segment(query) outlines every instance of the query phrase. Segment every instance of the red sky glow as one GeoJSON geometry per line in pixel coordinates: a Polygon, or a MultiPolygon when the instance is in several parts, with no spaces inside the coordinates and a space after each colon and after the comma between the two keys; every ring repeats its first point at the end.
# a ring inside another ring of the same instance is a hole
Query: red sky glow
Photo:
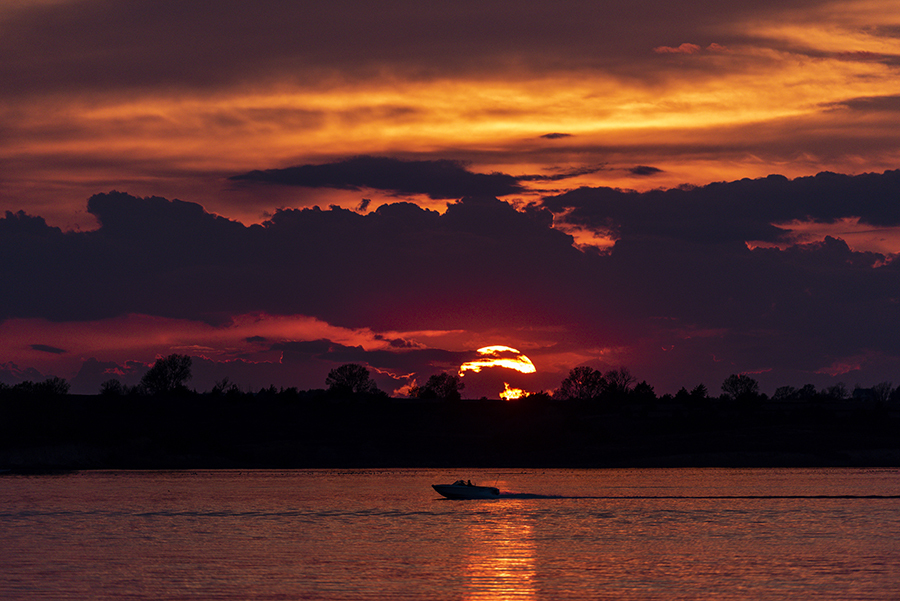
{"type": "Polygon", "coordinates": [[[351,361],[369,366],[382,390],[394,391],[485,358],[476,351],[491,342],[521,350],[535,369],[527,381],[490,381],[494,397],[511,388],[552,391],[572,367],[627,368],[661,393],[705,383],[714,394],[729,373],[755,373],[766,393],[781,385],[871,384],[900,377],[900,182],[900,4],[891,0],[739,0],[731,3],[464,1],[439,9],[414,1],[223,2],[76,0],[29,2],[0,0],[0,267],[5,290],[0,299],[0,383],[58,375],[72,381],[73,392],[92,393],[112,374],[132,384],[157,356],[180,351],[195,357],[194,387],[203,391],[225,376],[246,389],[274,385],[320,388],[329,369],[351,361]]]}

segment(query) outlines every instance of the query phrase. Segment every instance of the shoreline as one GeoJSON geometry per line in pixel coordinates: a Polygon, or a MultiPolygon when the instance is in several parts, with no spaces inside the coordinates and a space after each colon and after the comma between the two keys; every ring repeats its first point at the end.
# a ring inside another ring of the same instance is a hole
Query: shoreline
{"type": "Polygon", "coordinates": [[[422,402],[389,399],[377,401],[263,402],[204,398],[113,398],[95,397],[63,397],[26,403],[4,403],[0,432],[0,469],[19,471],[105,469],[268,469],[512,468],[845,467],[900,467],[900,406],[854,401],[785,404],[769,401],[746,404],[713,400],[700,403],[676,404],[621,402],[438,401],[422,402]]]}

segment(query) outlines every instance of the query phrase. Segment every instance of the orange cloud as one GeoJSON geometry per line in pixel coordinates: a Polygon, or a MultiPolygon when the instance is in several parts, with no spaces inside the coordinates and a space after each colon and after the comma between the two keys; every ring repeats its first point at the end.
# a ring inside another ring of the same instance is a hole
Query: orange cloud
{"type": "MultiPolygon", "coordinates": [[[[266,66],[264,79],[241,78],[228,62],[186,63],[183,68],[197,76],[176,82],[141,82],[140,93],[119,90],[131,80],[79,78],[76,94],[62,70],[56,83],[49,77],[11,88],[0,112],[0,210],[28,208],[67,229],[91,229],[96,223],[80,209],[91,194],[112,189],[198,201],[210,211],[254,224],[278,206],[358,206],[362,197],[371,198],[373,210],[392,197],[364,191],[249,189],[229,183],[227,177],[250,170],[329,162],[360,154],[406,158],[464,160],[475,173],[551,173],[606,166],[564,181],[528,181],[526,198],[568,187],[604,185],[642,190],[781,173],[791,177],[827,170],[854,173],[892,168],[900,162],[900,140],[883,134],[894,127],[895,113],[846,108],[854,99],[896,97],[896,44],[890,28],[900,16],[896,3],[865,1],[791,11],[779,8],[719,20],[709,34],[729,43],[662,45],[632,56],[613,43],[599,59],[573,34],[548,41],[553,47],[507,46],[502,58],[492,54],[496,39],[473,39],[453,69],[440,69],[442,56],[423,57],[436,65],[411,71],[404,52],[386,47],[376,69],[361,57],[342,79],[311,68],[300,73],[283,65],[307,64],[278,53],[291,51],[291,42],[258,58],[266,66]],[[631,171],[636,165],[653,165],[663,171],[643,181],[631,171]],[[674,54],[692,56],[684,65],[664,58],[674,54]],[[527,59],[535,52],[555,68],[527,59]],[[190,83],[211,76],[206,86],[190,83]]],[[[49,22],[60,22],[58,34],[75,35],[68,9],[49,9],[23,25],[19,35],[43,36],[49,22]]],[[[94,47],[90,73],[114,72],[124,58],[94,47]]],[[[701,31],[692,25],[675,23],[672,35],[695,40],[701,31]]],[[[342,61],[348,40],[335,39],[341,53],[320,49],[326,60],[342,61]]],[[[445,203],[410,195],[411,200],[442,211],[445,203]]],[[[108,18],[133,25],[119,7],[108,18]]],[[[150,70],[153,77],[178,79],[178,74],[150,70]]],[[[92,44],[78,36],[72,43],[92,44]]],[[[224,48],[222,62],[234,50],[224,48]]],[[[13,60],[4,67],[13,76],[13,60]]]]}
{"type": "Polygon", "coordinates": [[[655,53],[664,54],[695,54],[701,52],[701,47],[695,44],[687,43],[681,43],[678,47],[660,46],[653,49],[655,53]]]}

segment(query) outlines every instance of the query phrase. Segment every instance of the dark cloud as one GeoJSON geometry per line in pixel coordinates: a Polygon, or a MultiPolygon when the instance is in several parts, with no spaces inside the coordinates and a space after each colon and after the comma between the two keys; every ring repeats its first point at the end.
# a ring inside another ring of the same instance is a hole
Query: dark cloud
{"type": "MultiPolygon", "coordinates": [[[[360,156],[333,163],[297,166],[281,169],[258,170],[230,177],[231,181],[263,183],[316,188],[324,187],[329,188],[357,190],[364,188],[380,189],[403,195],[425,194],[434,199],[456,199],[469,195],[503,196],[523,192],[522,188],[512,176],[498,173],[484,174],[470,172],[460,163],[448,160],[418,161],[408,161],[385,157],[360,156]]],[[[361,203],[360,210],[365,210],[361,203]]]]}
{"type": "Polygon", "coordinates": [[[68,352],[66,350],[51,346],[42,344],[31,344],[30,348],[37,351],[42,352],[53,354],[64,354],[68,352]]]}
{"type": "Polygon", "coordinates": [[[319,340],[304,341],[280,342],[272,345],[271,350],[281,351],[297,355],[305,355],[321,357],[329,353],[335,348],[339,349],[348,348],[343,345],[338,344],[326,339],[317,339],[319,340]]]}
{"type": "MultiPolygon", "coordinates": [[[[228,323],[234,314],[307,315],[337,326],[383,332],[458,330],[494,333],[488,343],[503,342],[502,332],[540,332],[571,348],[630,349],[622,361],[663,390],[698,380],[713,386],[732,372],[755,370],[772,375],[812,373],[852,356],[900,357],[900,315],[896,309],[900,264],[876,253],[854,251],[840,238],[793,246],[776,223],[797,219],[827,222],[855,216],[873,227],[900,225],[900,171],[854,176],[825,173],[792,181],[780,176],[642,193],[588,187],[545,199],[545,208],[531,206],[522,212],[492,197],[466,197],[450,204],[444,214],[399,201],[364,215],[339,208],[277,211],[268,222],[250,227],[206,213],[199,205],[159,198],[138,198],[116,192],[92,196],[87,205],[101,226],[94,232],[64,232],[24,213],[8,213],[0,222],[0,281],[17,282],[0,296],[1,317],[88,320],[138,314],[228,323]],[[613,232],[618,241],[609,253],[576,250],[571,237],[552,227],[557,222],[613,232]],[[750,241],[780,241],[785,248],[747,248],[750,241]]],[[[289,382],[288,364],[297,381],[320,383],[335,364],[360,361],[381,371],[379,378],[449,369],[467,359],[466,354],[426,348],[402,337],[381,335],[388,347],[374,350],[322,340],[270,343],[285,358],[281,367],[259,367],[278,382],[289,382]]],[[[239,363],[250,379],[252,363],[239,363]]]]}
{"type": "Polygon", "coordinates": [[[651,176],[662,172],[662,170],[658,168],[650,166],[639,165],[639,166],[632,167],[629,171],[632,175],[639,176],[651,176]]]}
{"type": "Polygon", "coordinates": [[[866,26],[861,29],[868,34],[879,37],[892,38],[900,38],[900,25],[883,25],[879,26],[866,26]]]}
{"type": "Polygon", "coordinates": [[[550,133],[539,136],[542,138],[549,139],[560,139],[567,138],[572,136],[572,134],[564,133],[550,133]]]}
{"type": "Polygon", "coordinates": [[[420,348],[420,345],[410,340],[406,340],[401,338],[397,338],[389,339],[384,336],[380,334],[375,334],[374,337],[377,340],[387,341],[392,348],[404,349],[413,348],[420,348]]]}
{"type": "Polygon", "coordinates": [[[327,361],[333,364],[356,363],[366,364],[378,369],[393,371],[399,374],[436,372],[449,366],[456,368],[462,363],[473,358],[477,354],[473,352],[456,352],[437,349],[367,350],[360,346],[348,346],[325,339],[314,341],[286,342],[273,345],[272,349],[282,351],[287,361],[302,358],[313,358],[327,361]]]}
{"type": "Polygon", "coordinates": [[[64,233],[37,218],[11,214],[0,222],[0,277],[19,283],[0,299],[1,317],[41,317],[53,320],[90,320],[134,313],[226,323],[236,313],[302,314],[319,317],[336,325],[390,329],[433,328],[559,320],[570,304],[563,292],[572,290],[583,259],[567,235],[552,229],[550,213],[532,210],[525,214],[493,198],[468,197],[450,205],[444,215],[407,203],[387,204],[366,215],[340,209],[281,210],[263,225],[248,226],[208,214],[197,204],[113,193],[92,196],[87,205],[100,224],[97,231],[64,233]],[[533,290],[550,284],[563,298],[551,301],[533,290]]]}
{"type": "Polygon", "coordinates": [[[900,226],[900,169],[883,173],[850,176],[826,172],[793,180],[775,175],[760,179],[715,183],[705,186],[653,191],[642,193],[606,188],[584,188],[546,199],[544,205],[555,213],[567,212],[566,220],[574,224],[597,228],[610,229],[627,238],[663,237],[697,242],[728,240],[741,243],[748,241],[780,241],[785,233],[771,224],[802,220],[812,220],[831,223],[844,218],[859,217],[861,222],[877,226],[900,226]]]}
{"type": "Polygon", "coordinates": [[[856,111],[867,112],[900,112],[900,95],[890,95],[886,96],[861,97],[845,100],[838,103],[826,105],[827,108],[833,108],[837,109],[844,108],[856,111]]]}
{"type": "Polygon", "coordinates": [[[584,175],[596,173],[605,169],[605,166],[598,166],[596,167],[588,167],[566,170],[560,173],[520,175],[514,177],[518,181],[560,181],[584,175]]]}
{"type": "MultiPolygon", "coordinates": [[[[868,223],[889,226],[900,224],[900,171],[848,177],[830,173],[791,181],[779,176],[686,189],[637,193],[604,188],[579,190],[547,199],[545,205],[572,224],[615,232],[618,240],[609,257],[611,281],[640,314],[671,317],[683,328],[687,323],[713,334],[707,344],[709,354],[754,357],[759,364],[797,364],[802,353],[806,353],[805,369],[853,349],[878,348],[896,357],[900,348],[889,340],[879,323],[895,322],[897,261],[883,267],[884,255],[852,251],[844,241],[829,237],[818,243],[792,246],[785,250],[746,247],[746,240],[782,240],[785,233],[770,224],[796,219],[829,222],[853,215],[868,223]]],[[[682,346],[689,331],[673,328],[672,339],[682,346]]]]}

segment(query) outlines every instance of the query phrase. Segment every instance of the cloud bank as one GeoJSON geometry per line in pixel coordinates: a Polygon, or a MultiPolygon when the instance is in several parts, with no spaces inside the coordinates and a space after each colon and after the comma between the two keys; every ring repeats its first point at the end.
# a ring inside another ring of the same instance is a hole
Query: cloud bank
{"type": "MultiPolygon", "coordinates": [[[[863,227],[887,237],[900,222],[900,171],[854,176],[827,173],[791,180],[779,176],[641,193],[604,188],[584,188],[544,199],[543,204],[520,209],[489,196],[468,196],[450,204],[443,214],[403,202],[386,204],[366,215],[339,208],[281,209],[264,223],[250,226],[211,214],[195,203],[114,192],[92,196],[87,209],[101,225],[95,232],[65,232],[21,211],[0,218],[0,279],[14,283],[0,299],[0,314],[7,325],[22,319],[45,320],[48,324],[120,319],[137,314],[204,324],[212,333],[231,326],[242,316],[308,316],[334,327],[370,331],[366,346],[317,337],[303,338],[244,327],[235,342],[279,354],[281,365],[291,365],[301,387],[318,388],[329,366],[342,362],[364,362],[395,383],[459,365],[474,349],[487,344],[509,344],[523,350],[541,370],[564,370],[582,362],[611,368],[624,364],[662,390],[703,381],[713,389],[731,372],[759,373],[764,385],[800,384],[834,377],[890,378],[883,370],[900,367],[898,263],[889,254],[854,248],[834,235],[812,241],[796,239],[791,223],[838,223],[851,216],[863,227]],[[616,244],[604,252],[581,246],[562,229],[572,226],[613,236],[616,244]],[[463,331],[469,346],[451,348],[396,332],[463,331]]],[[[26,343],[46,358],[78,356],[79,348],[46,335],[26,343]]]]}

